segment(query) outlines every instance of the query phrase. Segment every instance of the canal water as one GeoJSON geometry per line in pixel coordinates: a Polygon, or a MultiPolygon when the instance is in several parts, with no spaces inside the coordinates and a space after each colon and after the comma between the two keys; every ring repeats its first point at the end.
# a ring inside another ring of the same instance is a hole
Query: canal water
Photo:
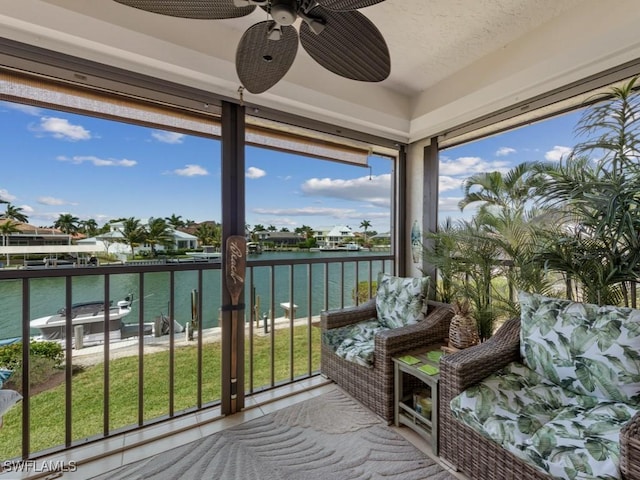
{"type": "MultiPolygon", "coordinates": [[[[370,278],[368,256],[373,255],[368,252],[312,253],[266,252],[248,259],[276,261],[280,259],[332,258],[337,255],[353,257],[353,261],[345,263],[343,269],[339,263],[331,264],[326,269],[324,264],[310,265],[297,265],[293,267],[293,302],[297,307],[296,317],[306,317],[309,311],[309,276],[311,276],[311,315],[317,315],[325,308],[339,308],[344,300],[344,305],[352,305],[357,283],[376,279],[380,271],[390,271],[389,261],[384,268],[382,261],[372,261],[370,278]],[[324,306],[326,296],[329,304],[324,306]]],[[[144,291],[141,296],[138,274],[110,274],[110,299],[114,304],[133,292],[134,301],[132,312],[124,319],[124,323],[137,323],[142,308],[144,322],[153,322],[155,317],[169,314],[170,290],[170,272],[144,273],[144,291]]],[[[259,303],[258,316],[269,314],[273,303],[275,317],[284,316],[284,310],[279,303],[290,302],[291,268],[285,265],[273,267],[273,277],[270,267],[255,267],[246,271],[245,288],[246,321],[250,320],[250,304],[252,295],[259,303]],[[274,299],[270,299],[272,277],[274,285],[274,299]]],[[[0,339],[19,337],[22,331],[22,282],[18,280],[1,280],[0,285],[0,339]]],[[[42,278],[32,280],[30,286],[30,319],[52,315],[65,305],[65,278],[42,278]]],[[[196,271],[184,271],[174,273],[174,285],[175,319],[183,325],[191,320],[192,314],[191,304],[192,290],[198,289],[198,276],[196,271]]],[[[202,315],[203,329],[217,326],[221,302],[220,270],[203,271],[203,310],[202,315]]],[[[72,303],[103,299],[105,278],[100,274],[73,278],[72,286],[72,303]]]]}

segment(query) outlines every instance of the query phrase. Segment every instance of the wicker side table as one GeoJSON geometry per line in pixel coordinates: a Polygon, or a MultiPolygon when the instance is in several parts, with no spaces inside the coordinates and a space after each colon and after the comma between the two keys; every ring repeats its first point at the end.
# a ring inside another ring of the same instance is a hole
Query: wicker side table
{"type": "Polygon", "coordinates": [[[410,352],[404,356],[393,357],[394,369],[394,422],[396,426],[405,425],[412,429],[425,438],[431,445],[434,455],[438,455],[438,407],[439,357],[442,353],[440,345],[433,345],[427,349],[410,352]],[[405,392],[404,379],[405,374],[419,381],[420,389],[412,388],[405,392]],[[421,395],[416,396],[416,391],[425,391],[431,406],[430,412],[425,408],[428,404],[421,395]]]}

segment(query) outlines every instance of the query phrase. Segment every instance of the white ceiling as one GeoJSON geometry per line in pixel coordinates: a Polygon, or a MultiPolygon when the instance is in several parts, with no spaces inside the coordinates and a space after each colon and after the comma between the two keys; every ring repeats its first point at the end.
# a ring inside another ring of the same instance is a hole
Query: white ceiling
{"type": "MultiPolygon", "coordinates": [[[[640,57],[640,38],[636,33],[640,18],[639,0],[389,0],[360,10],[372,20],[386,39],[391,54],[391,74],[384,82],[370,84],[344,79],[320,67],[300,48],[293,66],[284,79],[271,89],[260,95],[244,94],[245,101],[405,142],[419,140],[465,122],[640,57]]],[[[169,17],[140,11],[109,0],[3,0],[0,6],[0,36],[200,88],[229,97],[236,97],[239,85],[234,66],[235,48],[245,29],[267,17],[261,10],[239,19],[205,21],[169,17]]]]}

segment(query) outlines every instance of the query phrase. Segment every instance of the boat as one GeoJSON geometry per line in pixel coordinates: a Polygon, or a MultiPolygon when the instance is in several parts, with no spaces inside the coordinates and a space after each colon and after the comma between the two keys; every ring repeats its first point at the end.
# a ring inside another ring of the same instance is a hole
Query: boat
{"type": "Polygon", "coordinates": [[[190,256],[195,260],[203,260],[210,261],[221,258],[222,254],[220,251],[216,251],[216,247],[212,246],[203,246],[203,250],[195,252],[186,252],[186,255],[190,256]]]}
{"type": "Polygon", "coordinates": [[[351,243],[334,245],[325,246],[318,248],[317,251],[328,252],[333,252],[356,251],[360,251],[361,247],[355,242],[349,242],[351,243]]]}
{"type": "Polygon", "coordinates": [[[262,248],[260,244],[256,242],[247,242],[247,254],[261,254],[262,252],[262,248]]]}
{"type": "MultiPolygon", "coordinates": [[[[94,301],[82,302],[73,304],[71,308],[71,321],[74,337],[76,334],[75,327],[82,326],[83,340],[85,344],[105,341],[104,330],[106,313],[104,300],[96,300],[94,301]]],[[[39,331],[40,335],[35,339],[40,340],[64,340],[66,336],[66,326],[67,312],[65,307],[58,310],[55,314],[42,317],[31,320],[30,327],[39,331]]],[[[124,299],[117,302],[115,306],[110,301],[108,312],[109,321],[108,326],[110,341],[123,339],[124,324],[122,319],[131,313],[133,294],[129,294],[124,299]]],[[[145,333],[149,327],[145,324],[145,333]]]]}

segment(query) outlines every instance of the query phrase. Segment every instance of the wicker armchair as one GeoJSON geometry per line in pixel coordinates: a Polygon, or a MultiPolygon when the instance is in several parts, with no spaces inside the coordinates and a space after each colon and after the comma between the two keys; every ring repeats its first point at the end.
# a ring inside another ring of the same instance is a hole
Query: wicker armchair
{"type": "MultiPolygon", "coordinates": [[[[431,344],[441,342],[448,336],[449,326],[453,313],[451,306],[443,303],[429,301],[427,316],[424,320],[415,324],[380,332],[375,336],[374,353],[374,366],[369,368],[341,358],[322,342],[321,373],[337,383],[347,392],[389,423],[393,421],[393,403],[394,373],[392,357],[431,344]]],[[[321,312],[321,331],[340,327],[376,317],[375,298],[359,306],[321,312]]]]}
{"type": "MultiPolygon", "coordinates": [[[[471,479],[480,480],[498,480],[507,479],[514,480],[549,479],[550,477],[527,464],[494,442],[480,435],[454,418],[449,407],[451,400],[467,388],[514,361],[521,361],[519,350],[520,342],[520,318],[515,318],[508,321],[485,343],[442,357],[440,364],[439,399],[439,452],[441,459],[471,479]]],[[[640,480],[640,414],[637,414],[620,432],[620,466],[623,480],[640,480]]]]}

